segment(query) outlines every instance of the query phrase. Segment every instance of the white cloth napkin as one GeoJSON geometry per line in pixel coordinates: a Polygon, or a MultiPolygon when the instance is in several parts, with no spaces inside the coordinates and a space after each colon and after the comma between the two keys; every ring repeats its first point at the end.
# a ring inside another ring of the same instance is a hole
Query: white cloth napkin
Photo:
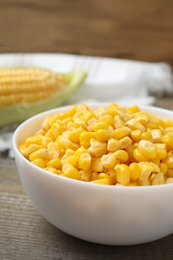
{"type": "Polygon", "coordinates": [[[99,67],[99,71],[97,73],[94,78],[89,75],[88,79],[83,87],[79,89],[79,91],[69,99],[69,103],[96,102],[115,102],[119,104],[134,104],[152,105],[155,101],[158,96],[162,96],[164,94],[169,94],[173,93],[173,77],[172,70],[171,66],[165,63],[151,63],[134,61],[117,59],[103,59],[99,67]]]}
{"type": "MultiPolygon", "coordinates": [[[[166,94],[173,94],[173,78],[172,69],[170,65],[166,63],[151,63],[118,59],[98,58],[92,58],[94,66],[90,65],[87,68],[82,66],[83,63],[79,63],[79,67],[74,66],[78,60],[78,57],[71,55],[65,57],[62,55],[53,57],[59,59],[59,66],[54,67],[55,70],[60,71],[61,65],[65,65],[61,71],[64,72],[75,69],[83,69],[88,71],[88,77],[84,85],[72,97],[68,99],[67,104],[102,102],[114,102],[123,105],[137,104],[138,105],[153,105],[157,97],[166,94]],[[91,66],[92,70],[89,70],[91,66]]],[[[0,129],[0,156],[5,150],[9,151],[9,156],[13,157],[11,141],[14,130],[14,129],[0,129]]],[[[23,59],[27,65],[27,59],[31,59],[30,65],[43,66],[43,57],[38,55],[31,55],[24,58],[23,59]]],[[[50,56],[45,67],[53,69],[50,56]]],[[[88,57],[84,57],[83,59],[88,59],[88,57]]],[[[54,60],[54,65],[56,64],[54,60]]]]}

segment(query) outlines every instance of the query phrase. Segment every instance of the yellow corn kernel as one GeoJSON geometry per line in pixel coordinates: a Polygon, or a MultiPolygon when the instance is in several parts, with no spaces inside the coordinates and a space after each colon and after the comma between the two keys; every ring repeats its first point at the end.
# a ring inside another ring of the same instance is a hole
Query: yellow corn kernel
{"type": "Polygon", "coordinates": [[[58,122],[54,122],[56,123],[52,124],[50,129],[52,134],[54,138],[54,139],[58,139],[56,138],[61,135],[64,130],[62,123],[58,122]]]}
{"type": "Polygon", "coordinates": [[[140,149],[139,148],[135,148],[133,151],[133,155],[136,161],[139,162],[148,161],[148,158],[144,156],[140,149]]]}
{"type": "Polygon", "coordinates": [[[145,162],[141,164],[139,164],[140,168],[140,172],[139,179],[144,182],[147,181],[148,181],[149,177],[153,172],[156,173],[160,172],[160,170],[158,166],[158,165],[155,164],[151,162],[145,162]]]}
{"type": "Polygon", "coordinates": [[[113,154],[117,160],[120,160],[122,162],[126,162],[129,158],[129,157],[128,153],[124,150],[117,150],[117,151],[113,153],[113,154]]]}
{"type": "Polygon", "coordinates": [[[128,120],[125,125],[130,128],[132,129],[130,130],[141,130],[141,132],[145,132],[146,130],[145,126],[139,122],[138,122],[136,118],[132,118],[128,120]]]}
{"type": "Polygon", "coordinates": [[[25,141],[25,145],[28,146],[31,144],[34,144],[41,145],[42,139],[40,136],[31,136],[33,137],[28,137],[25,141]]]}
{"type": "Polygon", "coordinates": [[[25,144],[21,144],[18,149],[19,149],[20,153],[26,158],[28,158],[29,154],[27,145],[25,144]]]}
{"type": "Polygon", "coordinates": [[[93,127],[93,129],[95,132],[101,129],[108,129],[108,124],[104,123],[106,122],[101,122],[97,121],[93,127]]]}
{"type": "Polygon", "coordinates": [[[99,179],[103,179],[107,178],[110,179],[110,176],[108,174],[104,173],[99,173],[99,179]]]}
{"type": "Polygon", "coordinates": [[[133,164],[132,162],[129,166],[130,172],[130,179],[133,183],[135,181],[139,178],[140,172],[140,168],[138,163],[133,162],[133,164]]]}
{"type": "Polygon", "coordinates": [[[160,172],[164,173],[162,174],[165,175],[168,169],[168,167],[166,163],[160,163],[159,168],[160,168],[160,172]]]}
{"type": "Polygon", "coordinates": [[[52,142],[52,138],[47,136],[43,136],[42,140],[41,141],[41,145],[46,148],[49,143],[52,142]]]}
{"type": "Polygon", "coordinates": [[[125,150],[128,154],[129,159],[131,163],[134,162],[136,162],[136,160],[133,154],[135,148],[134,144],[130,144],[132,145],[127,145],[129,146],[125,147],[125,150]]]}
{"type": "Polygon", "coordinates": [[[149,122],[146,126],[147,129],[150,130],[155,129],[159,129],[159,124],[156,122],[157,123],[153,122],[149,122]]]}
{"type": "Polygon", "coordinates": [[[157,152],[158,150],[157,154],[157,158],[160,160],[164,159],[167,155],[166,145],[163,143],[155,143],[156,148],[157,146],[157,152]]]}
{"type": "Polygon", "coordinates": [[[49,156],[49,153],[47,149],[46,148],[42,148],[42,149],[37,150],[29,155],[29,160],[32,161],[36,160],[36,159],[40,158],[44,160],[48,160],[49,156]]]}
{"type": "Polygon", "coordinates": [[[81,176],[81,180],[86,182],[90,181],[91,177],[91,170],[89,169],[87,170],[79,170],[79,172],[81,176]]]}
{"type": "Polygon", "coordinates": [[[79,171],[73,166],[71,164],[67,163],[68,164],[64,164],[62,167],[62,171],[65,175],[66,177],[78,180],[80,180],[81,175],[79,171]]]}
{"type": "Polygon", "coordinates": [[[162,142],[165,143],[169,148],[170,146],[172,150],[173,148],[173,133],[168,133],[162,136],[162,142]]]}
{"type": "Polygon", "coordinates": [[[80,139],[80,136],[83,131],[83,129],[84,128],[80,127],[76,129],[73,129],[73,130],[69,132],[69,138],[72,142],[79,143],[80,139]]]}
{"type": "Polygon", "coordinates": [[[144,112],[136,112],[135,115],[135,117],[139,123],[140,122],[142,125],[146,125],[147,124],[149,120],[149,116],[148,113],[144,112]]]}
{"type": "Polygon", "coordinates": [[[59,149],[69,149],[67,148],[71,149],[76,150],[79,146],[71,141],[67,138],[61,137],[60,135],[60,139],[59,137],[56,142],[57,142],[59,149]]]}
{"type": "Polygon", "coordinates": [[[30,144],[28,147],[28,155],[38,150],[43,148],[43,146],[35,144],[30,144]]]}
{"type": "Polygon", "coordinates": [[[54,137],[50,128],[48,131],[42,134],[41,133],[36,135],[42,135],[44,137],[48,137],[52,139],[53,141],[54,139],[54,137]]]}
{"type": "Polygon", "coordinates": [[[50,124],[49,124],[51,117],[52,116],[47,116],[44,120],[42,124],[42,128],[46,133],[50,128],[50,124]]]}
{"type": "Polygon", "coordinates": [[[114,130],[114,138],[118,140],[122,139],[123,137],[128,136],[131,130],[130,128],[126,127],[120,127],[114,130]]]}
{"type": "Polygon", "coordinates": [[[61,173],[59,172],[60,171],[55,168],[51,166],[48,166],[43,169],[45,170],[52,173],[57,174],[61,173]]]}
{"type": "Polygon", "coordinates": [[[130,137],[128,136],[124,137],[123,138],[119,140],[120,145],[120,149],[124,149],[125,148],[131,144],[132,144],[132,141],[130,137]]]}
{"type": "Polygon", "coordinates": [[[82,153],[87,153],[87,149],[81,146],[82,147],[80,147],[75,151],[74,155],[75,155],[77,159],[77,161],[82,153]]]}
{"type": "Polygon", "coordinates": [[[101,178],[103,179],[99,179],[91,181],[89,182],[95,184],[109,185],[110,185],[110,181],[109,178],[101,178]]]}
{"type": "Polygon", "coordinates": [[[41,158],[38,158],[36,159],[32,161],[31,160],[32,164],[33,164],[41,168],[45,168],[46,164],[46,161],[41,158]]]}
{"type": "Polygon", "coordinates": [[[157,146],[151,142],[147,140],[140,140],[138,144],[138,147],[141,152],[146,158],[151,159],[155,159],[157,157],[158,151],[157,146]]]}
{"type": "Polygon", "coordinates": [[[130,171],[129,167],[125,164],[119,164],[115,166],[115,169],[117,173],[117,182],[121,184],[121,185],[125,185],[125,186],[129,184],[130,182],[130,171]]]}
{"type": "Polygon", "coordinates": [[[159,172],[161,173],[154,174],[152,179],[151,182],[152,185],[159,185],[164,183],[164,178],[163,173],[159,172]]]}
{"type": "Polygon", "coordinates": [[[89,112],[89,107],[85,104],[81,104],[77,106],[76,109],[76,114],[78,115],[85,114],[88,110],[89,112]]]}
{"type": "Polygon", "coordinates": [[[125,126],[125,122],[124,124],[123,119],[122,121],[118,115],[117,114],[114,118],[114,127],[117,128],[121,128],[125,126]]]}
{"type": "Polygon", "coordinates": [[[110,126],[113,126],[114,122],[114,118],[110,115],[105,115],[100,117],[99,118],[99,122],[103,122],[110,126]]]}
{"type": "Polygon", "coordinates": [[[99,173],[97,172],[91,172],[90,179],[92,181],[100,179],[99,178],[99,173]]]}
{"type": "Polygon", "coordinates": [[[111,154],[104,154],[101,159],[102,161],[103,168],[104,167],[109,169],[115,167],[116,162],[116,158],[111,154]]]}
{"type": "Polygon", "coordinates": [[[79,139],[80,141],[80,145],[84,147],[84,148],[88,148],[90,145],[90,140],[93,138],[95,138],[96,134],[95,132],[82,132],[80,135],[79,139]]]}
{"type": "Polygon", "coordinates": [[[95,139],[96,138],[91,138],[90,141],[90,145],[94,148],[106,147],[106,142],[102,142],[95,139]]]}
{"type": "Polygon", "coordinates": [[[160,129],[152,129],[151,132],[152,138],[154,143],[158,142],[158,143],[162,142],[162,134],[160,129]]]}
{"type": "Polygon", "coordinates": [[[107,143],[107,149],[109,152],[113,152],[117,151],[120,147],[120,142],[117,140],[113,138],[110,138],[107,143]]]}
{"type": "Polygon", "coordinates": [[[110,129],[100,129],[97,131],[96,132],[96,138],[97,140],[102,142],[107,141],[111,138],[113,137],[114,133],[113,128],[108,128],[110,129]]]}
{"type": "Polygon", "coordinates": [[[135,113],[140,112],[140,110],[138,106],[136,105],[132,105],[134,106],[131,106],[126,109],[127,113],[135,113]]]}
{"type": "Polygon", "coordinates": [[[88,153],[82,153],[79,158],[78,161],[78,165],[79,169],[81,169],[85,171],[87,171],[91,166],[91,155],[88,153]]]}
{"type": "Polygon", "coordinates": [[[166,177],[169,178],[169,177],[173,177],[173,169],[168,169],[166,173],[166,177]]]}
{"type": "Polygon", "coordinates": [[[86,128],[86,124],[85,121],[80,118],[77,118],[77,117],[73,119],[73,123],[75,128],[82,127],[84,130],[86,128]]]}
{"type": "Polygon", "coordinates": [[[168,184],[173,183],[173,177],[170,177],[166,179],[165,184],[168,184]]]}
{"type": "Polygon", "coordinates": [[[82,115],[82,119],[85,120],[83,121],[87,123],[91,118],[95,118],[95,114],[91,111],[87,111],[82,115]]]}
{"type": "Polygon", "coordinates": [[[150,186],[151,185],[149,180],[143,181],[139,179],[136,181],[138,186],[150,186]]]}
{"type": "Polygon", "coordinates": [[[160,159],[159,158],[156,158],[148,160],[153,163],[158,165],[159,167],[160,165],[160,159]]]}
{"type": "Polygon", "coordinates": [[[137,129],[138,130],[133,130],[130,132],[130,136],[133,141],[134,142],[138,142],[141,138],[141,130],[137,129]]]}
{"type": "Polygon", "coordinates": [[[168,152],[166,157],[162,160],[162,162],[167,164],[168,168],[171,169],[173,168],[173,151],[172,150],[168,152]]]}
{"type": "Polygon", "coordinates": [[[92,158],[91,167],[91,172],[98,172],[96,173],[101,172],[103,171],[103,164],[101,158],[92,158]]]}
{"type": "Polygon", "coordinates": [[[62,166],[60,158],[55,158],[51,159],[51,160],[47,162],[46,167],[52,167],[57,169],[61,169],[61,165],[62,166]]]}
{"type": "Polygon", "coordinates": [[[146,140],[152,142],[153,142],[153,140],[152,135],[150,131],[146,132],[141,133],[141,140],[146,140]]]}
{"type": "Polygon", "coordinates": [[[64,155],[61,159],[61,161],[62,165],[66,164],[70,164],[75,167],[77,166],[77,158],[75,155],[71,155],[67,157],[66,155],[64,159],[64,155]]]}
{"type": "Polygon", "coordinates": [[[90,132],[94,131],[94,126],[96,125],[97,121],[97,119],[93,117],[89,120],[88,120],[86,128],[88,132],[90,132]]]}

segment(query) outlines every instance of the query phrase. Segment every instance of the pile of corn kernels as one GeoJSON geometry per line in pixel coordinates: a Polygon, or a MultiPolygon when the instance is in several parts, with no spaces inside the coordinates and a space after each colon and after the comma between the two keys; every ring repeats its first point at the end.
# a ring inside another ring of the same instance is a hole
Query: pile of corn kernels
{"type": "Polygon", "coordinates": [[[149,113],[141,111],[137,105],[126,108],[113,103],[105,107],[100,107],[92,111],[88,106],[84,104],[71,107],[68,111],[51,116],[46,117],[40,130],[35,133],[35,135],[27,138],[24,144],[20,145],[19,150],[31,163],[45,170],[58,175],[74,179],[92,183],[109,185],[138,186],[143,186],[173,183],[173,121],[160,119],[149,113]]]}

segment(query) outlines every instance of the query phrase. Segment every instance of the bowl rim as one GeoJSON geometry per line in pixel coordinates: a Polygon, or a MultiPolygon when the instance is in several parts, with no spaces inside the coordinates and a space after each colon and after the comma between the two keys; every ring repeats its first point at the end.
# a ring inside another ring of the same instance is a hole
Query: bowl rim
{"type": "MultiPolygon", "coordinates": [[[[17,145],[17,138],[22,128],[29,124],[38,118],[43,117],[43,121],[46,116],[47,116],[51,114],[53,115],[54,113],[59,112],[64,112],[70,108],[76,105],[81,105],[79,104],[74,104],[72,105],[62,106],[39,113],[31,117],[20,124],[15,130],[12,137],[12,146],[14,154],[14,158],[17,155],[22,160],[30,167],[32,167],[36,170],[37,170],[39,174],[44,174],[58,180],[59,178],[65,182],[88,187],[94,187],[94,189],[112,190],[114,189],[119,190],[123,190],[127,191],[128,190],[135,191],[153,190],[164,189],[172,186],[173,189],[173,183],[145,186],[128,186],[105,185],[92,183],[65,177],[63,176],[59,176],[58,174],[54,174],[43,169],[33,164],[28,160],[20,153],[18,148],[17,145]]],[[[164,108],[156,107],[149,105],[138,105],[139,109],[146,110],[144,109],[150,110],[150,109],[154,112],[163,112],[173,117],[173,111],[164,108]]],[[[109,105],[110,103],[106,102],[104,103],[85,103],[88,107],[92,107],[96,108],[109,105]]],[[[126,106],[122,105],[125,107],[128,107],[128,105],[126,106]]]]}

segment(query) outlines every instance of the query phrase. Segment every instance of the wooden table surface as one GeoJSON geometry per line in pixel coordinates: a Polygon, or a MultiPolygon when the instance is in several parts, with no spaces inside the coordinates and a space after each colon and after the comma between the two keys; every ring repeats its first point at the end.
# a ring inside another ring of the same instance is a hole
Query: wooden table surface
{"type": "MultiPolygon", "coordinates": [[[[62,1],[58,0],[0,0],[0,53],[66,53],[130,59],[152,62],[167,62],[173,65],[173,0],[149,0],[143,1],[131,0],[127,1],[115,0],[75,0],[71,1],[65,0],[62,1]]],[[[4,154],[0,154],[0,260],[12,260],[31,259],[38,260],[57,259],[61,260],[72,259],[88,260],[89,259],[147,259],[173,260],[173,234],[160,240],[145,244],[130,246],[107,246],[90,243],[70,236],[62,232],[47,222],[36,210],[25,193],[22,186],[19,178],[14,160],[9,158],[4,154]]],[[[169,109],[173,109],[172,97],[166,97],[157,100],[155,105],[169,109]]]]}

